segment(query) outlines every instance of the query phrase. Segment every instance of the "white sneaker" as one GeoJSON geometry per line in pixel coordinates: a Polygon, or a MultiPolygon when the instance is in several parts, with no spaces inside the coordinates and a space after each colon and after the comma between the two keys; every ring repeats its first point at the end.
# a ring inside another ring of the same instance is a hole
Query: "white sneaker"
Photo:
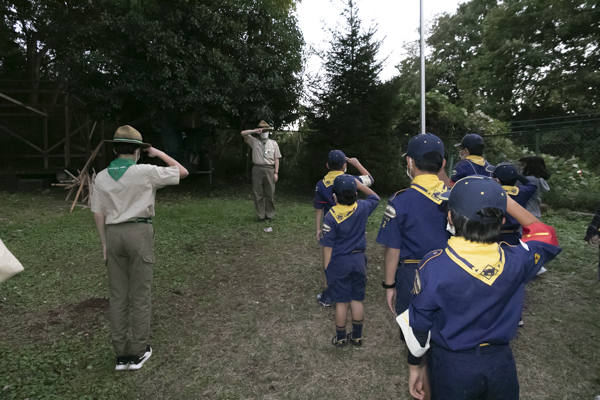
{"type": "Polygon", "coordinates": [[[147,360],[151,357],[152,353],[152,349],[150,345],[147,345],[146,351],[142,357],[131,357],[129,361],[129,365],[128,369],[131,370],[139,370],[147,360]]]}
{"type": "Polygon", "coordinates": [[[129,357],[123,356],[125,357],[117,357],[115,369],[117,371],[129,370],[129,357]]]}
{"type": "Polygon", "coordinates": [[[524,326],[524,323],[522,319],[520,319],[518,326],[520,327],[524,326]]]}
{"type": "Polygon", "coordinates": [[[542,266],[539,271],[538,271],[536,275],[540,275],[548,271],[547,270],[544,266],[542,266]]]}

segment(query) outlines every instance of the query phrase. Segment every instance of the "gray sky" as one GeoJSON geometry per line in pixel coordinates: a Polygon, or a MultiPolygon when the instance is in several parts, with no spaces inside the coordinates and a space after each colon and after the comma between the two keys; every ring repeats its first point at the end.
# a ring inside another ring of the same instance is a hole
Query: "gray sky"
{"type": "MultiPolygon", "coordinates": [[[[396,66],[406,55],[403,49],[403,43],[419,39],[420,0],[357,0],[356,3],[359,9],[359,17],[362,21],[362,26],[366,29],[372,24],[377,24],[378,30],[376,38],[383,41],[379,56],[380,60],[388,57],[381,75],[381,80],[386,80],[397,74],[396,66]]],[[[343,3],[339,0],[303,0],[297,6],[297,13],[300,26],[307,44],[322,50],[328,48],[324,42],[329,37],[323,27],[328,26],[333,28],[339,23],[344,21],[339,16],[343,8],[343,3]]],[[[445,12],[454,13],[460,3],[466,0],[424,0],[425,26],[429,26],[434,17],[445,12]]],[[[320,66],[320,60],[314,56],[308,60],[308,73],[316,73],[320,66]]]]}

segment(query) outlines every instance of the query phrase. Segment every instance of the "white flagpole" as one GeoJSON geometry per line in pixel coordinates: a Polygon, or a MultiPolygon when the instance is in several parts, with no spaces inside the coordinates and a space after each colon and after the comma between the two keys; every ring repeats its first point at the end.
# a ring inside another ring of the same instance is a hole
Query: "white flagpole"
{"type": "Polygon", "coordinates": [[[426,124],[425,115],[425,54],[424,31],[424,17],[423,4],[424,0],[420,0],[420,40],[421,74],[421,116],[420,120],[421,124],[421,134],[425,133],[426,124]]]}

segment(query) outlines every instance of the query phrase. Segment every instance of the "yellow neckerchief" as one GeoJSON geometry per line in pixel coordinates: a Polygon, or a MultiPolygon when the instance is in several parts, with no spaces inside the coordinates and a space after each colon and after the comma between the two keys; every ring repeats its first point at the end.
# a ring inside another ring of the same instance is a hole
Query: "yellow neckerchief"
{"type": "Polygon", "coordinates": [[[355,211],[357,207],[356,201],[353,205],[347,206],[337,204],[329,210],[330,212],[338,224],[342,222],[351,216],[355,211]]]}
{"type": "Polygon", "coordinates": [[[442,194],[448,191],[443,182],[438,179],[437,175],[425,174],[415,177],[411,183],[411,187],[421,193],[434,202],[439,205],[445,199],[441,197],[442,194]]]}
{"type": "Polygon", "coordinates": [[[467,240],[461,237],[453,236],[448,240],[448,244],[445,250],[446,254],[457,264],[464,270],[474,277],[491,286],[494,282],[503,272],[505,261],[505,256],[503,250],[498,243],[488,244],[475,243],[467,240]]]}
{"type": "Polygon", "coordinates": [[[323,182],[325,186],[326,187],[330,187],[333,183],[336,177],[341,175],[345,173],[342,171],[331,171],[323,178],[323,182]]]}
{"type": "Polygon", "coordinates": [[[518,195],[519,191],[519,187],[515,186],[513,186],[503,185],[502,187],[506,192],[507,194],[511,196],[515,196],[518,195]]]}
{"type": "Polygon", "coordinates": [[[485,166],[486,161],[485,160],[482,156],[470,155],[466,157],[466,160],[468,160],[480,166],[485,166]]]}

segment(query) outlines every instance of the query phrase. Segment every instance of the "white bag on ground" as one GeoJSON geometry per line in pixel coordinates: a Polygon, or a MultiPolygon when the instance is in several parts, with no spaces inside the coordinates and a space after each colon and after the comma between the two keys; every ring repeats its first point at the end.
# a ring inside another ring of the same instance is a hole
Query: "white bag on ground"
{"type": "Polygon", "coordinates": [[[22,265],[11,252],[7,249],[1,239],[0,241],[0,282],[2,282],[24,270],[22,265]]]}

